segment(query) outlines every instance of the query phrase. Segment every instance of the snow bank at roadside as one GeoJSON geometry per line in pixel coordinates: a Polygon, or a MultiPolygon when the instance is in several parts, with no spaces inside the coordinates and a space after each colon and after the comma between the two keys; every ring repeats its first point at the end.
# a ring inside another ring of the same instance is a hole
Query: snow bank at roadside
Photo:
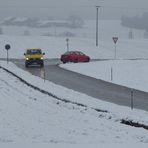
{"type": "Polygon", "coordinates": [[[136,109],[132,110],[128,107],[121,106],[99,100],[86,95],[69,89],[63,87],[55,84],[48,81],[45,81],[42,79],[32,75],[29,73],[18,68],[13,64],[12,63],[6,64],[6,62],[1,61],[0,64],[1,66],[6,68],[25,80],[33,85],[38,87],[44,90],[62,98],[75,102],[84,104],[90,108],[95,108],[103,110],[107,110],[109,112],[109,116],[111,116],[113,120],[124,119],[129,119],[135,121],[133,122],[138,122],[143,124],[147,124],[148,122],[148,117],[147,119],[148,113],[148,112],[136,109]]]}
{"type": "Polygon", "coordinates": [[[148,92],[148,67],[148,60],[108,60],[106,61],[101,61],[95,62],[83,63],[71,64],[73,63],[67,64],[61,64],[60,66],[63,68],[80,73],[85,75],[106,81],[125,86],[148,92]],[[112,69],[112,78],[113,80],[111,82],[111,67],[112,69]]]}
{"type": "Polygon", "coordinates": [[[148,113],[143,111],[137,110],[131,111],[128,107],[124,107],[109,103],[105,102],[99,100],[63,87],[56,85],[48,81],[43,82],[43,79],[34,76],[29,73],[22,70],[18,68],[12,63],[7,64],[1,61],[0,66],[11,71],[29,83],[35,86],[52,93],[59,97],[69,100],[73,102],[77,102],[85,105],[85,107],[70,103],[65,103],[29,87],[23,83],[18,79],[0,68],[0,79],[1,83],[0,94],[0,113],[1,117],[0,122],[1,122],[0,129],[0,145],[4,143],[8,143],[12,146],[18,147],[19,142],[23,144],[21,147],[25,146],[30,147],[30,144],[33,148],[38,142],[40,146],[48,147],[46,146],[54,147],[86,147],[84,148],[103,146],[114,146],[125,147],[124,143],[128,147],[138,147],[142,145],[146,148],[148,141],[148,135],[147,130],[124,125],[120,123],[120,119],[125,118],[129,118],[136,122],[148,123],[147,117],[148,113]],[[106,112],[98,112],[92,108],[103,109],[109,110],[106,112]]]}

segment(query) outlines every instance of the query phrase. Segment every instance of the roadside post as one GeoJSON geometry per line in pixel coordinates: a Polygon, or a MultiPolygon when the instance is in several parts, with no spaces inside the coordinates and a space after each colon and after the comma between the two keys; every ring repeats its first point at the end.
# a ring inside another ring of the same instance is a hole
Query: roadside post
{"type": "Polygon", "coordinates": [[[111,66],[111,81],[113,81],[113,68],[111,66]]]}
{"type": "Polygon", "coordinates": [[[134,102],[133,103],[134,99],[134,92],[132,88],[131,90],[131,110],[133,110],[134,102]]]}
{"type": "Polygon", "coordinates": [[[69,38],[66,38],[66,41],[67,51],[69,51],[69,38]]]}
{"type": "Polygon", "coordinates": [[[44,83],[45,81],[45,76],[46,78],[45,72],[45,68],[44,67],[40,69],[40,75],[43,80],[44,78],[44,83]]]}
{"type": "Polygon", "coordinates": [[[5,48],[7,52],[7,65],[9,61],[9,52],[7,51],[9,51],[11,47],[8,43],[7,45],[6,43],[5,48]]]}
{"type": "Polygon", "coordinates": [[[112,37],[113,41],[114,41],[115,49],[114,59],[116,59],[116,44],[118,40],[118,37],[112,37]]]}

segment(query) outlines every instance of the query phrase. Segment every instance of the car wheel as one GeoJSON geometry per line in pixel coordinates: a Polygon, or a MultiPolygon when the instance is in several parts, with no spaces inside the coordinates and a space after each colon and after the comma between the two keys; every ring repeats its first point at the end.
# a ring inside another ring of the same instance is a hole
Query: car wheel
{"type": "Polygon", "coordinates": [[[28,61],[25,61],[25,66],[27,69],[29,64],[28,61]]]}
{"type": "Polygon", "coordinates": [[[28,68],[28,64],[25,64],[25,67],[28,68]]]}
{"type": "Polygon", "coordinates": [[[44,66],[43,62],[40,66],[43,67],[44,67],[44,66]]]}
{"type": "Polygon", "coordinates": [[[89,57],[86,61],[87,62],[91,61],[90,60],[89,57]]]}
{"type": "Polygon", "coordinates": [[[78,63],[78,59],[76,59],[75,58],[74,63],[78,63]]]}

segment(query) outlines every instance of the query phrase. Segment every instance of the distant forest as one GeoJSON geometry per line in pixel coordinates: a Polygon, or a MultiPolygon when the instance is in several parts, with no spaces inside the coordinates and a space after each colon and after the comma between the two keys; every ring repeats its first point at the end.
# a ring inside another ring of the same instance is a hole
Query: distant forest
{"type": "Polygon", "coordinates": [[[78,16],[70,16],[65,20],[58,20],[50,19],[42,20],[35,18],[25,18],[11,17],[5,18],[2,22],[1,20],[0,25],[5,26],[24,26],[37,28],[41,28],[56,27],[61,27],[78,28],[82,28],[84,24],[84,23],[83,19],[78,16]]]}
{"type": "MultiPolygon", "coordinates": [[[[121,22],[122,26],[124,26],[130,28],[132,30],[132,29],[143,30],[144,32],[144,37],[147,38],[148,38],[148,12],[146,12],[141,16],[136,16],[132,17],[124,16],[121,17],[121,22]]],[[[131,30],[129,33],[129,37],[130,35],[132,39],[132,32],[131,30]]]]}
{"type": "Polygon", "coordinates": [[[148,32],[148,12],[145,13],[141,16],[136,16],[132,17],[122,16],[121,19],[121,24],[126,27],[134,29],[144,30],[148,32]]]}

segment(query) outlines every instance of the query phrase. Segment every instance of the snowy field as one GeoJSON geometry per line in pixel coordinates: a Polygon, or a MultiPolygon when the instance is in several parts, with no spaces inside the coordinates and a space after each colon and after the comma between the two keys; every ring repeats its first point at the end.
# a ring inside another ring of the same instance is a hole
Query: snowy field
{"type": "Polygon", "coordinates": [[[120,123],[122,119],[127,119],[144,124],[148,123],[147,117],[148,113],[143,111],[137,110],[131,110],[127,107],[124,107],[109,103],[105,102],[99,100],[63,87],[59,86],[47,81],[44,82],[43,80],[28,73],[18,68],[14,65],[10,63],[7,66],[6,62],[0,62],[1,66],[13,72],[33,85],[64,99],[71,101],[72,102],[66,103],[55,98],[44,94],[27,86],[13,76],[2,69],[0,69],[0,80],[1,84],[0,95],[0,117],[1,115],[0,122],[0,143],[15,144],[24,143],[33,145],[39,143],[40,145],[45,144],[48,146],[51,144],[51,146],[58,147],[58,146],[63,147],[67,146],[74,147],[96,147],[101,145],[110,146],[137,147],[141,146],[146,147],[148,142],[148,131],[142,128],[137,128],[125,125],[120,123]],[[98,112],[94,109],[106,110],[108,112],[98,112]],[[85,105],[84,107],[76,104],[78,103],[85,105]]]}
{"type": "MultiPolygon", "coordinates": [[[[148,91],[147,69],[148,61],[147,62],[148,56],[148,49],[147,51],[148,43],[148,39],[138,39],[140,40],[135,39],[131,40],[125,39],[120,39],[117,43],[117,51],[116,60],[105,61],[93,62],[82,64],[67,64],[62,66],[62,67],[79,72],[94,77],[108,81],[112,80],[111,79],[111,67],[113,70],[113,83],[119,84],[146,91],[148,91]],[[133,60],[126,60],[128,59],[135,59],[133,60]],[[134,60],[139,59],[141,60],[134,60]]],[[[66,47],[65,38],[55,37],[30,36],[12,36],[0,35],[0,47],[1,51],[0,58],[6,58],[6,51],[3,46],[8,43],[12,46],[9,52],[9,58],[16,58],[20,59],[25,58],[23,54],[26,48],[42,48],[45,53],[45,58],[49,59],[52,58],[60,58],[60,55],[66,52],[66,47]]],[[[100,45],[99,48],[95,47],[93,39],[83,38],[70,38],[70,50],[80,50],[88,55],[93,59],[114,59],[115,53],[113,41],[100,41],[100,45]]]]}
{"type": "MultiPolygon", "coordinates": [[[[22,143],[21,146],[25,144],[37,144],[37,147],[44,144],[49,147],[49,145],[55,147],[97,147],[103,145],[110,147],[141,147],[139,146],[147,147],[148,139],[148,133],[146,129],[128,126],[120,123],[122,119],[130,120],[147,125],[148,121],[147,119],[148,113],[140,110],[132,110],[129,108],[101,101],[83,94],[65,88],[43,80],[28,73],[18,68],[11,63],[7,64],[1,61],[0,66],[4,67],[33,85],[42,89],[62,99],[68,100],[69,104],[55,98],[44,94],[27,86],[21,82],[19,80],[0,68],[0,124],[0,146],[3,144],[15,144],[22,143]],[[94,109],[97,109],[108,112],[99,112],[94,109]],[[85,106],[80,106],[77,104],[82,104],[85,106]]],[[[139,89],[146,91],[148,91],[147,78],[148,72],[147,68],[148,50],[148,40],[142,37],[142,32],[138,31],[135,31],[135,38],[131,40],[128,39],[128,29],[123,27],[117,22],[111,22],[107,21],[100,25],[101,30],[100,35],[99,47],[95,47],[95,40],[93,34],[93,25],[90,21],[82,30],[73,31],[78,35],[76,37],[70,38],[70,50],[80,50],[88,55],[93,59],[111,59],[107,61],[103,61],[86,63],[74,64],[69,63],[60,65],[61,67],[85,74],[94,77],[108,81],[111,81],[111,67],[113,70],[113,78],[112,82],[139,89]],[[117,45],[117,59],[113,61],[115,52],[112,36],[118,36],[119,38],[117,45]],[[143,59],[141,60],[128,60],[126,59],[143,59]]],[[[22,36],[22,30],[3,27],[5,34],[0,35],[0,58],[5,58],[6,56],[5,44],[10,44],[11,48],[9,52],[9,57],[12,58],[22,59],[26,48],[42,48],[45,53],[45,58],[59,58],[62,53],[66,52],[66,37],[62,37],[54,36],[50,37],[44,36],[40,36],[43,30],[37,31],[33,29],[30,36],[22,36]]]]}
{"type": "Polygon", "coordinates": [[[80,73],[88,76],[103,80],[114,83],[133,88],[147,92],[148,92],[148,60],[110,60],[108,61],[91,62],[87,63],[73,64],[70,63],[66,64],[62,64],[61,67],[66,69],[80,73]]]}
{"type": "Polygon", "coordinates": [[[1,51],[0,58],[6,57],[6,52],[4,49],[5,44],[11,44],[11,49],[9,53],[10,58],[20,58],[18,59],[24,58],[23,54],[26,48],[42,48],[46,54],[44,58],[60,58],[60,55],[67,51],[66,40],[67,36],[59,36],[58,33],[66,32],[70,32],[75,33],[75,37],[69,37],[69,50],[78,50],[82,51],[87,54],[92,58],[98,59],[104,59],[108,58],[113,59],[114,57],[114,51],[115,51],[113,42],[112,37],[115,36],[119,37],[117,44],[117,58],[123,59],[130,58],[148,58],[148,49],[147,51],[148,44],[148,40],[143,38],[143,31],[135,30],[133,32],[134,39],[130,40],[128,38],[129,29],[122,26],[120,20],[101,20],[99,26],[99,47],[95,47],[95,21],[86,21],[85,26],[81,29],[56,28],[57,35],[54,35],[55,29],[53,28],[30,28],[9,26],[3,26],[3,33],[0,37],[0,49],[1,51]],[[31,34],[27,36],[24,36],[23,33],[27,29],[31,34]],[[41,34],[48,32],[54,36],[44,36],[41,34]]]}

